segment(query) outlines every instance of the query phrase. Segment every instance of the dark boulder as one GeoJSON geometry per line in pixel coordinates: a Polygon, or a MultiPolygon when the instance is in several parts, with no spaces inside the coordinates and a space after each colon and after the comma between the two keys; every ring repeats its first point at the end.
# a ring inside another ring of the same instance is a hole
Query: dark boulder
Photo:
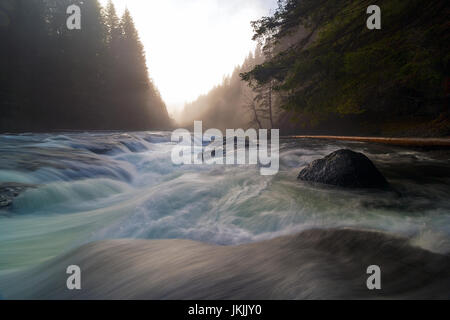
{"type": "Polygon", "coordinates": [[[31,188],[35,186],[30,185],[15,183],[0,183],[0,209],[10,207],[15,197],[17,197],[17,196],[28,188],[31,188]]]}
{"type": "Polygon", "coordinates": [[[371,161],[363,154],[346,149],[342,149],[332,153],[321,159],[315,160],[300,172],[298,179],[305,181],[320,183],[343,187],[354,188],[385,188],[389,186],[388,182],[371,161]]]}

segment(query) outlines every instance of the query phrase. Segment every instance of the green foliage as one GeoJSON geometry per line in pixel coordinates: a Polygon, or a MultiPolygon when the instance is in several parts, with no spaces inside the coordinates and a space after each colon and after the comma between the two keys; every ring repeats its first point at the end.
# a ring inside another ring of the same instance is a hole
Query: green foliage
{"type": "Polygon", "coordinates": [[[417,0],[385,0],[376,2],[356,0],[279,0],[279,7],[272,17],[265,17],[253,23],[255,32],[254,39],[268,43],[267,39],[275,39],[275,49],[282,46],[287,37],[295,35],[302,26],[306,30],[304,35],[298,39],[294,45],[282,50],[271,59],[242,75],[243,80],[263,84],[274,80],[277,84],[274,88],[288,96],[283,103],[284,108],[305,114],[314,115],[318,118],[334,114],[342,115],[373,114],[382,116],[412,115],[433,105],[435,115],[440,114],[445,106],[444,83],[449,76],[449,52],[448,3],[442,0],[421,1],[417,0]],[[370,30],[366,28],[366,8],[372,4],[377,4],[382,9],[382,30],[370,30]]]}

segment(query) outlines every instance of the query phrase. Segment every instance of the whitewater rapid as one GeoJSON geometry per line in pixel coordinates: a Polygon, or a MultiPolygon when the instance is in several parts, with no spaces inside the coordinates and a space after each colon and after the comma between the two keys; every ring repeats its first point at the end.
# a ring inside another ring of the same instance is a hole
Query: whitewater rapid
{"type": "Polygon", "coordinates": [[[280,144],[280,172],[274,176],[260,176],[258,166],[232,165],[174,165],[171,161],[172,144],[169,132],[144,132],[134,133],[104,132],[96,133],[34,134],[0,135],[0,183],[14,183],[26,186],[9,207],[0,208],[0,278],[6,279],[18,272],[26,272],[89,243],[114,239],[172,239],[193,240],[209,245],[244,245],[312,229],[330,229],[350,227],[356,230],[380,231],[408,239],[410,245],[439,254],[449,255],[450,248],[450,167],[448,150],[416,150],[356,142],[338,142],[302,139],[281,139],[280,144]],[[296,180],[299,170],[310,162],[343,147],[364,153],[372,160],[398,192],[379,192],[355,191],[307,184],[296,180]]]}

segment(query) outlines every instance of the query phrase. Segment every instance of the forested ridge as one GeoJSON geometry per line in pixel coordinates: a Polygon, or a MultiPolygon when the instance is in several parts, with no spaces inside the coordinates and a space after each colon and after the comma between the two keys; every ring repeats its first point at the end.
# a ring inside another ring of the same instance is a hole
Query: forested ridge
{"type": "Polygon", "coordinates": [[[0,131],[102,130],[131,130],[162,129],[170,127],[171,123],[164,102],[148,74],[144,50],[130,13],[127,9],[122,17],[118,17],[112,1],[104,8],[95,0],[0,0],[0,107],[1,111],[0,124],[0,131]],[[68,17],[67,8],[74,4],[81,8],[81,30],[68,30],[66,23],[68,17]]]}
{"type": "MultiPolygon", "coordinates": [[[[240,70],[244,84],[238,85],[233,72],[230,82],[225,82],[207,95],[210,106],[200,117],[207,122],[223,112],[225,103],[235,119],[246,120],[246,127],[277,127],[285,134],[373,135],[380,136],[450,136],[449,104],[450,80],[449,16],[448,1],[390,0],[373,1],[361,0],[278,0],[278,8],[273,14],[253,22],[254,38],[261,46],[263,58],[249,69],[247,60],[240,70]],[[369,15],[366,8],[375,4],[381,8],[381,30],[369,30],[366,24],[369,15]],[[247,86],[253,89],[253,104],[248,104],[248,93],[247,86]],[[256,109],[256,118],[247,112],[256,109]]],[[[223,127],[236,125],[236,120],[224,118],[223,127]]],[[[205,101],[204,97],[192,103],[196,107],[203,106],[205,101]]]]}
{"type": "MultiPolygon", "coordinates": [[[[441,0],[420,1],[416,0],[383,0],[374,2],[365,0],[279,0],[279,9],[272,15],[253,22],[255,32],[254,39],[262,42],[275,53],[262,64],[242,75],[243,79],[260,85],[270,83],[282,98],[281,107],[299,120],[310,124],[337,123],[341,119],[353,120],[355,129],[373,134],[416,135],[450,135],[450,128],[448,104],[449,99],[449,45],[448,2],[441,0]],[[371,30],[366,27],[367,14],[366,9],[375,4],[381,8],[381,30],[371,30]],[[289,38],[294,38],[287,47],[279,50],[289,38]],[[295,38],[301,29],[304,35],[295,38]]],[[[351,127],[352,123],[347,121],[346,125],[351,127]]]]}

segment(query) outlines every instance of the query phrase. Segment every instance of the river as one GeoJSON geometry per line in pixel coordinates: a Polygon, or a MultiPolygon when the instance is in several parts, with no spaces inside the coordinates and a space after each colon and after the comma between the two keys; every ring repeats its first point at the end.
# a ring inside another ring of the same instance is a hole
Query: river
{"type": "MultiPolygon", "coordinates": [[[[87,132],[75,133],[0,135],[0,184],[14,184],[24,189],[13,201],[11,205],[0,208],[0,295],[7,298],[9,290],[15,291],[10,297],[25,297],[24,287],[16,276],[43,266],[87,244],[96,244],[101,240],[124,239],[158,240],[177,239],[190,240],[217,248],[246,248],[266,240],[320,230],[380,231],[406,240],[409,245],[442,258],[450,254],[450,150],[425,150],[358,142],[309,139],[280,139],[280,172],[273,176],[262,176],[257,165],[174,165],[171,160],[172,143],[169,132],[87,132]],[[383,191],[349,190],[310,184],[298,181],[296,177],[303,166],[340,148],[348,148],[366,154],[385,176],[396,192],[383,191]],[[11,279],[17,284],[11,290],[11,279]]],[[[294,299],[312,296],[293,294],[294,299]]],[[[165,298],[156,294],[147,297],[165,298]]]]}

